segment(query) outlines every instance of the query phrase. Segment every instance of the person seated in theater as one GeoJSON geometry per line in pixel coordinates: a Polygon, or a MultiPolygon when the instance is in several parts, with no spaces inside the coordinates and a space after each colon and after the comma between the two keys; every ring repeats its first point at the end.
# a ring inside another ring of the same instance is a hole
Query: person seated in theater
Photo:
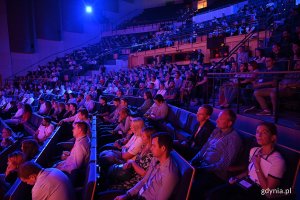
{"type": "Polygon", "coordinates": [[[52,134],[54,130],[54,126],[51,123],[51,118],[47,117],[44,117],[37,131],[36,131],[34,136],[36,140],[40,143],[42,143],[49,138],[51,134],[52,134]]]}
{"type": "Polygon", "coordinates": [[[66,118],[68,118],[76,115],[77,111],[77,104],[75,103],[66,103],[65,105],[65,109],[66,111],[64,115],[63,114],[63,119],[66,118]]]}
{"type": "Polygon", "coordinates": [[[68,118],[62,119],[59,123],[58,125],[62,125],[62,123],[67,122],[72,122],[74,124],[79,121],[83,121],[89,124],[90,122],[89,118],[88,117],[88,113],[87,109],[83,108],[84,109],[80,109],[77,113],[77,114],[68,118]]]}
{"type": "Polygon", "coordinates": [[[107,98],[103,96],[100,96],[99,99],[99,104],[101,105],[97,106],[96,113],[97,111],[97,116],[101,119],[103,119],[103,117],[108,116],[110,111],[110,109],[108,105],[107,104],[107,98]]]}
{"type": "Polygon", "coordinates": [[[160,120],[164,120],[166,117],[168,113],[168,106],[164,99],[162,95],[158,94],[159,95],[156,95],[154,99],[154,103],[145,114],[144,116],[149,119],[156,121],[160,120]]]}
{"type": "Polygon", "coordinates": [[[23,127],[24,124],[31,118],[32,114],[32,108],[29,104],[25,104],[19,103],[18,106],[18,110],[16,114],[10,119],[9,119],[3,121],[8,125],[19,125],[23,127]]]}
{"type": "Polygon", "coordinates": [[[113,101],[114,107],[115,105],[115,110],[107,116],[104,116],[103,118],[104,122],[112,123],[116,123],[118,119],[120,110],[122,109],[122,107],[120,103],[120,99],[118,98],[114,98],[113,101]]]}
{"type": "MultiPolygon", "coordinates": [[[[276,126],[272,123],[267,122],[263,122],[258,125],[256,129],[256,133],[255,137],[259,147],[255,147],[250,150],[248,170],[236,176],[232,177],[228,180],[228,183],[213,189],[208,193],[208,199],[262,199],[261,193],[262,189],[274,189],[279,187],[281,183],[285,173],[286,169],[285,161],[279,152],[275,148],[277,137],[277,130],[276,126]],[[252,186],[247,190],[241,187],[244,181],[252,186]]],[[[272,198],[272,194],[270,194],[265,197],[272,198]]]]}
{"type": "Polygon", "coordinates": [[[1,110],[0,117],[3,119],[7,119],[11,117],[14,112],[15,114],[18,110],[18,108],[16,102],[16,101],[10,101],[10,102],[6,104],[4,108],[1,110]]]}
{"type": "Polygon", "coordinates": [[[41,115],[45,115],[48,114],[48,110],[46,106],[46,102],[44,98],[42,96],[39,100],[39,109],[37,113],[41,115]]]}
{"type": "Polygon", "coordinates": [[[162,81],[159,85],[159,89],[156,94],[161,94],[164,98],[166,95],[167,90],[165,88],[165,85],[162,81]]]}
{"type": "Polygon", "coordinates": [[[102,152],[101,152],[99,156],[101,161],[100,162],[103,166],[107,167],[113,164],[118,163],[124,163],[124,162],[129,160],[130,159],[134,159],[138,152],[141,150],[142,144],[141,132],[144,127],[144,122],[142,118],[134,118],[131,123],[131,127],[130,128],[133,133],[133,135],[129,140],[127,143],[122,146],[117,142],[114,143],[114,145],[118,150],[106,150],[102,152]]]}
{"type": "Polygon", "coordinates": [[[24,162],[24,157],[23,153],[19,151],[17,151],[10,153],[8,156],[7,165],[6,169],[4,173],[0,174],[0,199],[4,199],[4,195],[11,187],[14,184],[18,177],[18,169],[20,165],[24,162]]]}
{"type": "Polygon", "coordinates": [[[89,94],[87,94],[86,97],[85,101],[84,106],[88,111],[88,112],[92,112],[94,108],[95,104],[93,100],[91,95],[89,94]]]}
{"type": "Polygon", "coordinates": [[[149,85],[147,92],[148,91],[150,91],[153,97],[154,96],[155,96],[157,92],[157,91],[154,87],[154,83],[150,82],[149,85]]]}
{"type": "Polygon", "coordinates": [[[67,103],[76,103],[78,105],[77,103],[76,94],[72,93],[69,94],[69,99],[67,103]]]}
{"type": "Polygon", "coordinates": [[[90,140],[87,134],[89,130],[89,125],[85,122],[77,122],[74,124],[73,131],[73,136],[75,139],[75,143],[73,147],[70,152],[68,151],[63,151],[62,155],[61,157],[62,161],[55,165],[55,167],[69,174],[74,170],[77,169],[81,169],[87,166],[89,160],[90,150],[90,140]]]}
{"type": "Polygon", "coordinates": [[[29,161],[22,164],[19,168],[19,177],[21,181],[33,186],[31,193],[32,197],[32,200],[37,200],[41,199],[54,200],[60,199],[61,200],[74,200],[74,190],[72,185],[69,179],[66,174],[57,169],[53,168],[42,168],[39,164],[29,161]]]}
{"type": "Polygon", "coordinates": [[[272,45],[272,51],[271,55],[277,63],[277,61],[285,60],[289,59],[289,57],[288,52],[283,52],[281,49],[281,47],[279,43],[276,43],[272,45]]]}
{"type": "Polygon", "coordinates": [[[26,139],[22,141],[21,146],[21,150],[24,154],[24,160],[27,161],[31,160],[39,153],[39,149],[40,147],[38,143],[35,139],[26,139]]]}
{"type": "Polygon", "coordinates": [[[153,158],[147,171],[145,175],[142,180],[138,182],[135,186],[126,192],[126,194],[122,195],[116,197],[115,200],[138,199],[153,199],[166,200],[170,198],[173,191],[179,180],[178,173],[178,168],[175,162],[171,156],[169,155],[172,150],[172,145],[173,141],[171,136],[167,133],[159,132],[152,135],[152,142],[151,151],[153,155],[153,158]]]}
{"type": "Polygon", "coordinates": [[[197,174],[191,190],[192,198],[202,199],[206,191],[224,182],[223,180],[227,178],[227,171],[230,165],[234,163],[240,150],[241,144],[241,140],[239,136],[233,127],[236,120],[236,114],[231,109],[227,109],[220,112],[218,117],[216,121],[217,127],[212,133],[205,144],[201,149],[191,161],[191,163],[196,169],[197,174]]]}
{"type": "MultiPolygon", "coordinates": [[[[273,111],[274,114],[275,113],[277,104],[276,97],[276,84],[278,76],[275,74],[261,74],[253,85],[254,89],[255,89],[254,94],[254,95],[262,110],[261,112],[257,113],[257,115],[272,115],[273,111]],[[267,104],[265,97],[270,97],[272,106],[272,112],[271,111],[268,105],[267,104]]],[[[274,64],[275,64],[274,58],[271,56],[266,56],[265,62],[266,66],[266,70],[263,72],[274,72],[278,71],[274,64]]]]}
{"type": "Polygon", "coordinates": [[[12,130],[8,127],[4,127],[2,130],[2,131],[0,139],[0,152],[4,149],[8,147],[12,144],[13,144],[14,140],[12,136],[12,130]]]}
{"type": "Polygon", "coordinates": [[[195,156],[207,141],[211,134],[215,128],[215,126],[210,119],[211,116],[213,112],[213,107],[209,105],[205,104],[204,104],[198,109],[197,114],[197,120],[199,123],[199,125],[195,133],[193,133],[190,137],[185,139],[186,140],[175,140],[174,143],[175,149],[179,151],[179,153],[183,155],[187,160],[189,160],[195,156]]]}
{"type": "Polygon", "coordinates": [[[144,93],[148,90],[145,88],[145,83],[139,83],[139,88],[136,95],[138,97],[143,97],[144,93]]]}
{"type": "Polygon", "coordinates": [[[153,104],[153,99],[152,95],[150,91],[146,91],[145,93],[144,91],[144,97],[143,95],[144,100],[145,100],[141,106],[137,108],[137,112],[142,115],[144,115],[153,104]]]}
{"type": "Polygon", "coordinates": [[[129,180],[123,181],[116,180],[112,180],[112,185],[108,188],[113,189],[123,190],[125,189],[127,190],[133,187],[136,183],[140,181],[146,173],[149,166],[153,157],[153,155],[151,151],[151,135],[155,133],[155,129],[152,127],[144,127],[141,133],[142,143],[142,147],[141,149],[138,153],[135,159],[128,160],[123,166],[123,169],[131,169],[135,172],[131,175],[133,175],[129,180]]]}

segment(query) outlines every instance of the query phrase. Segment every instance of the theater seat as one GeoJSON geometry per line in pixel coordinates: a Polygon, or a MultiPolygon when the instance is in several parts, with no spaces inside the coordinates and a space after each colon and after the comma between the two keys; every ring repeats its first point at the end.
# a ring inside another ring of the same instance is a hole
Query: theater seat
{"type": "Polygon", "coordinates": [[[175,151],[174,150],[171,152],[171,156],[175,161],[179,170],[179,174],[180,176],[179,181],[174,190],[170,199],[175,200],[188,200],[189,198],[190,191],[192,184],[194,178],[195,170],[188,162],[175,151]]]}

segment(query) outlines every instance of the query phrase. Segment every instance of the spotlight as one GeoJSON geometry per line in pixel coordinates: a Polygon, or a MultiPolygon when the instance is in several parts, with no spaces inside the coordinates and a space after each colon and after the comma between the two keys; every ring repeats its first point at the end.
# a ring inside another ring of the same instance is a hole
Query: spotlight
{"type": "Polygon", "coordinates": [[[87,6],[85,7],[86,13],[92,13],[93,10],[91,6],[87,6]]]}

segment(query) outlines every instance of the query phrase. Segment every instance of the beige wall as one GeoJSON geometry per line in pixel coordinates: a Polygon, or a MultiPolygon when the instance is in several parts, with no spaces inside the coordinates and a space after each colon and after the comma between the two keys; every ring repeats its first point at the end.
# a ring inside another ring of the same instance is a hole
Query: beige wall
{"type": "MultiPolygon", "coordinates": [[[[130,54],[129,59],[129,67],[132,67],[143,64],[145,63],[145,59],[146,57],[159,55],[166,54],[171,54],[178,53],[178,51],[181,51],[181,53],[186,52],[192,51],[200,48],[205,56],[204,58],[204,62],[207,63],[211,61],[210,56],[210,51],[207,47],[206,36],[200,36],[199,38],[198,36],[196,43],[179,45],[176,42],[173,47],[163,48],[152,50],[130,54]]],[[[265,36],[265,32],[263,31],[253,35],[255,36],[253,36],[249,41],[250,50],[253,52],[258,46],[258,38],[259,36],[259,40],[264,40],[265,36]]],[[[226,37],[225,42],[226,46],[229,46],[229,51],[237,45],[245,36],[246,35],[240,35],[238,36],[226,37]]],[[[248,42],[244,45],[248,46],[248,42]]],[[[267,32],[267,36],[268,38],[268,34],[267,32]]]]}

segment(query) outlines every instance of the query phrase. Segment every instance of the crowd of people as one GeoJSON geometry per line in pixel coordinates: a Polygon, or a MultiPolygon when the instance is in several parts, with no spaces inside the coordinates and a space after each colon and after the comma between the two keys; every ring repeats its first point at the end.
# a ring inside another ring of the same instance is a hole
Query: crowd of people
{"type": "MultiPolygon", "coordinates": [[[[276,149],[277,129],[273,123],[265,122],[257,124],[255,137],[257,145],[250,150],[248,163],[243,163],[241,174],[231,176],[229,172],[243,151],[241,138],[234,126],[238,115],[230,108],[241,91],[243,104],[247,106],[246,113],[256,110],[258,115],[274,115],[278,110],[278,96],[296,96],[300,86],[300,67],[299,60],[300,26],[295,19],[299,16],[299,11],[295,8],[287,21],[287,26],[280,40],[272,43],[272,51],[268,53],[258,48],[254,56],[249,54],[247,47],[243,46],[239,48],[236,58],[231,58],[220,65],[204,64],[201,50],[197,51],[191,64],[187,66],[181,66],[171,62],[165,56],[158,62],[147,65],[140,65],[128,70],[108,71],[101,67],[98,74],[87,80],[79,76],[75,78],[66,77],[66,71],[81,72],[88,65],[96,66],[102,54],[96,51],[103,48],[119,47],[128,43],[141,43],[133,37],[119,36],[114,39],[103,39],[101,45],[95,45],[81,49],[38,68],[23,77],[17,77],[13,83],[5,85],[0,92],[0,116],[7,127],[2,128],[0,151],[4,150],[21,138],[21,147],[8,155],[6,170],[0,173],[0,199],[18,178],[32,186],[32,199],[74,199],[74,186],[77,184],[72,172],[86,168],[89,163],[91,131],[90,116],[97,116],[98,163],[101,167],[101,176],[97,193],[98,199],[170,199],[180,178],[178,167],[170,154],[173,149],[182,155],[197,171],[191,190],[191,199],[261,199],[261,189],[273,189],[279,187],[283,180],[287,166],[284,159],[276,149]],[[169,104],[187,108],[191,106],[197,107],[197,123],[195,131],[187,139],[174,136],[162,129],[169,112],[169,104]],[[56,145],[62,150],[54,160],[52,168],[44,168],[33,161],[43,144],[54,133],[55,126],[61,126],[65,140],[56,145]],[[218,94],[219,106],[224,109],[219,113],[215,124],[211,119],[213,108],[209,103],[214,92],[218,94]],[[43,119],[38,128],[32,132],[27,132],[24,128],[34,114],[42,115],[43,119]],[[212,85],[210,72],[231,72],[229,77],[215,79],[212,85]],[[141,105],[129,104],[127,97],[133,97],[142,101],[141,105]],[[288,70],[292,71],[282,75],[278,73],[288,70]],[[16,132],[23,132],[22,136],[15,136],[16,132]],[[271,103],[267,102],[266,97],[271,97],[271,103]],[[107,100],[113,94],[112,101],[107,100]]],[[[255,6],[245,6],[238,14],[255,16],[255,6]]],[[[141,36],[141,40],[149,41],[149,37],[141,36]]],[[[162,37],[172,39],[164,32],[162,37]]],[[[269,5],[268,9],[272,10],[275,5],[269,5]]],[[[224,26],[227,21],[220,21],[224,26]]],[[[221,23],[215,19],[216,24],[221,23]]]]}

